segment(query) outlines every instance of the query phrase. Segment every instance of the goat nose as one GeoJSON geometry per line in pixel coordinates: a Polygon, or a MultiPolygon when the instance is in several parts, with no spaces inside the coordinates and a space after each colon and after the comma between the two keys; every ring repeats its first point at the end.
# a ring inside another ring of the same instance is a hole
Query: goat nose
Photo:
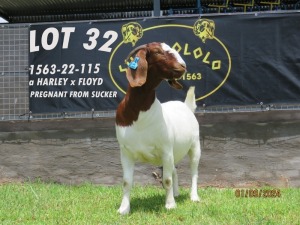
{"type": "Polygon", "coordinates": [[[186,69],[186,65],[187,64],[183,63],[180,65],[185,69],[186,69]]]}

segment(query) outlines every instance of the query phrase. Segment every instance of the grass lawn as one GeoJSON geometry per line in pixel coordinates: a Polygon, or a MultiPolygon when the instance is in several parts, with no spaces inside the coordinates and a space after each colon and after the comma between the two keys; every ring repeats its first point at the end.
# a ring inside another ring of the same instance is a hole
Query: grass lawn
{"type": "MultiPolygon", "coordinates": [[[[83,224],[189,224],[300,224],[300,188],[294,188],[280,189],[281,197],[236,197],[236,189],[200,188],[199,193],[201,199],[201,203],[192,203],[189,199],[189,189],[185,188],[180,189],[181,195],[176,198],[177,204],[177,208],[173,210],[166,210],[164,207],[165,191],[159,187],[147,186],[148,187],[134,186],[131,197],[131,213],[126,216],[120,216],[117,212],[122,196],[122,186],[107,187],[88,184],[77,186],[72,186],[39,182],[32,183],[22,183],[4,184],[0,185],[0,224],[66,224],[70,225],[83,224]]],[[[258,190],[273,189],[270,187],[258,188],[258,190]]]]}

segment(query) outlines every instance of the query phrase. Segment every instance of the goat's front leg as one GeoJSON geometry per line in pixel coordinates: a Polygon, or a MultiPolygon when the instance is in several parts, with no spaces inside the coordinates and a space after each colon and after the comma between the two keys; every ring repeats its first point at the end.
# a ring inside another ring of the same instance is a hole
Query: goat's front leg
{"type": "Polygon", "coordinates": [[[169,152],[164,156],[163,163],[163,185],[166,191],[166,203],[165,207],[168,209],[176,208],[176,203],[174,198],[173,187],[173,181],[172,176],[173,178],[174,162],[173,155],[172,151],[170,152],[169,152]]]}
{"type": "Polygon", "coordinates": [[[121,149],[121,160],[123,171],[123,196],[121,204],[119,209],[118,210],[119,213],[123,215],[128,214],[130,211],[130,193],[133,183],[134,164],[134,160],[129,157],[126,154],[125,155],[121,149]]]}

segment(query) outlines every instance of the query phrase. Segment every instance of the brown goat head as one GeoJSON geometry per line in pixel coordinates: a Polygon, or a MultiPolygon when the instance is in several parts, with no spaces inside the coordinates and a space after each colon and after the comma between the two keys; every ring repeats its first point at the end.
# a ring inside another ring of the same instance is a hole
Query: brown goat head
{"type": "Polygon", "coordinates": [[[153,42],[146,45],[139,46],[130,53],[127,59],[128,62],[131,57],[134,57],[134,61],[130,64],[126,71],[126,76],[128,80],[131,87],[139,87],[145,84],[149,79],[156,86],[163,80],[167,80],[168,82],[173,88],[180,89],[182,88],[181,84],[177,81],[186,71],[186,65],[179,53],[166,44],[162,43],[153,42]]]}

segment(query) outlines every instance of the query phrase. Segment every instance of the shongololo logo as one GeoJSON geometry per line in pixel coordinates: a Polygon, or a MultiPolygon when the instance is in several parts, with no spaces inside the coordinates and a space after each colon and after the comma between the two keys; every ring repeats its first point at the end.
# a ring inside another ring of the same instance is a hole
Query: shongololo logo
{"type": "Polygon", "coordinates": [[[214,21],[207,19],[200,19],[196,21],[193,28],[194,34],[199,37],[202,41],[204,44],[206,40],[207,39],[214,39],[214,35],[215,25],[214,21]]]}
{"type": "Polygon", "coordinates": [[[123,42],[126,43],[132,43],[133,48],[134,47],[136,43],[143,35],[143,31],[142,27],[139,23],[135,22],[131,22],[122,26],[121,30],[123,37],[123,42]]]}
{"type": "Polygon", "coordinates": [[[215,36],[215,32],[216,26],[214,20],[204,19],[200,18],[192,26],[181,24],[165,24],[144,28],[138,22],[131,22],[123,25],[121,29],[123,39],[114,50],[111,55],[109,62],[109,73],[113,83],[121,92],[125,93],[127,82],[125,74],[127,66],[124,60],[137,42],[146,43],[158,40],[166,42],[174,49],[180,53],[187,63],[188,71],[181,79],[187,86],[196,85],[196,100],[199,101],[211,95],[220,89],[221,86],[226,82],[231,70],[231,58],[228,50],[221,40],[215,36]],[[171,34],[179,34],[177,35],[169,35],[171,34]],[[117,67],[111,65],[118,65],[117,67]]]}

